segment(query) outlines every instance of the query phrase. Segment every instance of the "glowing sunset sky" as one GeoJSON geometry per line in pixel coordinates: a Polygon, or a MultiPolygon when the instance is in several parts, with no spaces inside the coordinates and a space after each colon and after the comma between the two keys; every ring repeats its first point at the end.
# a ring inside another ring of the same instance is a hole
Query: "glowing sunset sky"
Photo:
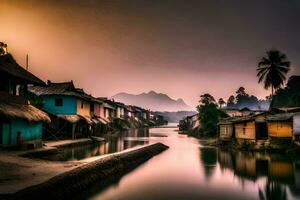
{"type": "Polygon", "coordinates": [[[195,106],[201,93],[208,92],[218,98],[223,96],[225,100],[240,86],[245,86],[248,92],[264,98],[268,93],[257,83],[256,72],[256,66],[259,59],[267,49],[274,47],[287,54],[293,68],[289,74],[300,74],[300,1],[264,0],[247,1],[233,0],[209,0],[205,1],[179,0],[113,0],[109,1],[83,0],[64,1],[36,0],[0,0],[0,41],[6,42],[9,46],[9,50],[15,57],[20,64],[24,65],[26,52],[30,57],[30,70],[43,80],[62,81],[74,80],[76,85],[83,88],[95,96],[111,96],[119,92],[126,92],[135,94],[154,90],[158,92],[166,93],[173,98],[183,98],[188,104],[195,106]]]}

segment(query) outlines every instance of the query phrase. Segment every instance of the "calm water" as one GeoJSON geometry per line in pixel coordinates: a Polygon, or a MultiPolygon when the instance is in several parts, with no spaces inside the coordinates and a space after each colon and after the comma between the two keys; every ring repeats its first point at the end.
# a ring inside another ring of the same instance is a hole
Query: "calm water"
{"type": "MultiPolygon", "coordinates": [[[[216,148],[205,147],[196,139],[177,134],[176,128],[156,128],[145,134],[150,136],[149,143],[161,142],[171,147],[170,149],[153,158],[120,179],[117,183],[113,183],[105,189],[102,189],[86,198],[93,200],[145,200],[164,199],[168,200],[175,199],[246,199],[300,199],[300,164],[289,160],[286,156],[273,154],[245,153],[240,152],[234,153],[227,151],[223,151],[216,148]],[[156,137],[160,135],[169,137],[156,137]]],[[[140,136],[144,138],[146,136],[141,133],[140,136]]]]}
{"type": "Polygon", "coordinates": [[[127,149],[148,144],[149,142],[149,129],[132,129],[122,133],[122,138],[120,134],[108,135],[104,135],[105,141],[81,146],[70,147],[60,148],[58,153],[51,155],[39,155],[39,159],[40,158],[53,161],[65,161],[82,160],[86,158],[119,152],[127,149]]]}

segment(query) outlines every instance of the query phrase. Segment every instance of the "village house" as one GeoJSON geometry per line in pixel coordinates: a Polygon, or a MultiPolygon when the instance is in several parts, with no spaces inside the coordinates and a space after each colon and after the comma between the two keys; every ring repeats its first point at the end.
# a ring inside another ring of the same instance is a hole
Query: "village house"
{"type": "Polygon", "coordinates": [[[235,138],[235,131],[233,121],[234,117],[230,117],[228,118],[224,118],[220,120],[218,124],[219,138],[224,141],[231,140],[234,138],[235,138]]]}
{"type": "Polygon", "coordinates": [[[292,138],[293,136],[293,113],[279,113],[281,114],[276,114],[267,116],[267,120],[268,130],[269,137],[274,138],[292,138]]]}
{"type": "Polygon", "coordinates": [[[125,114],[125,108],[126,110],[125,104],[124,104],[120,102],[115,102],[116,106],[116,117],[119,118],[124,118],[125,114]]]}
{"type": "MultiPolygon", "coordinates": [[[[268,127],[270,136],[274,138],[292,138],[295,140],[299,141],[300,139],[300,109],[299,105],[295,104],[291,104],[288,102],[281,103],[279,107],[274,106],[274,102],[272,100],[271,106],[270,113],[274,114],[268,117],[268,127]]],[[[298,77],[296,78],[300,80],[300,79],[298,77]]]]}
{"type": "Polygon", "coordinates": [[[221,110],[225,112],[229,117],[233,117],[242,116],[242,114],[238,108],[222,108],[221,110]]]}
{"type": "Polygon", "coordinates": [[[52,121],[51,125],[48,127],[46,127],[47,131],[50,135],[54,137],[65,136],[70,136],[74,139],[79,136],[88,136],[91,130],[92,121],[90,104],[91,104],[90,96],[85,93],[82,89],[78,89],[74,87],[73,81],[68,82],[54,83],[48,81],[46,86],[35,86],[29,87],[29,91],[33,94],[41,98],[42,102],[42,107],[46,112],[50,114],[52,121]]]}
{"type": "Polygon", "coordinates": [[[105,132],[107,132],[108,128],[108,122],[105,118],[105,110],[104,105],[105,103],[101,100],[97,98],[90,96],[91,103],[90,106],[92,121],[93,121],[92,128],[93,135],[99,135],[105,132]]]}
{"type": "Polygon", "coordinates": [[[22,142],[33,147],[41,146],[42,142],[42,128],[43,122],[50,123],[50,118],[46,113],[29,104],[27,98],[27,84],[44,85],[45,83],[19,65],[10,54],[7,54],[0,57],[0,145],[15,145],[22,142]]]}
{"type": "Polygon", "coordinates": [[[268,137],[268,130],[266,120],[266,115],[265,111],[260,113],[241,117],[239,117],[233,120],[235,137],[238,141],[242,141],[246,140],[249,141],[253,141],[267,139],[268,137]]]}
{"type": "Polygon", "coordinates": [[[239,110],[239,111],[241,114],[241,116],[247,116],[251,114],[254,114],[254,111],[251,111],[249,108],[245,107],[239,110]]]}
{"type": "Polygon", "coordinates": [[[107,122],[112,122],[113,118],[117,117],[116,116],[116,104],[112,101],[106,98],[104,102],[105,102],[104,105],[105,116],[105,120],[109,121],[107,122]]]}

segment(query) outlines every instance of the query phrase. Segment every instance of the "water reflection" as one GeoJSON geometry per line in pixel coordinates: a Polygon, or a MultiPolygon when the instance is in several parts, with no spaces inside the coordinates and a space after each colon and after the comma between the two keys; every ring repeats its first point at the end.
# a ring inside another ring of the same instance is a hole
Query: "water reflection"
{"type": "Polygon", "coordinates": [[[92,191],[87,191],[83,194],[83,198],[95,200],[113,200],[117,199],[128,200],[151,200],[155,199],[162,200],[176,199],[183,200],[187,199],[192,200],[205,199],[224,200],[241,199],[245,200],[262,199],[266,200],[273,199],[299,199],[300,183],[300,162],[291,159],[284,155],[253,152],[230,151],[211,147],[206,147],[197,139],[183,135],[179,135],[176,128],[154,128],[150,130],[150,136],[147,141],[143,134],[140,135],[136,132],[134,137],[127,135],[122,139],[129,142],[139,141],[162,142],[170,147],[168,150],[154,157],[137,168],[116,181],[111,182],[107,187],[97,187],[92,191]],[[164,135],[168,137],[152,137],[152,135],[164,135]]]}
{"type": "Polygon", "coordinates": [[[61,148],[58,153],[52,155],[48,155],[42,156],[40,158],[49,160],[54,161],[63,161],[80,160],[91,157],[103,155],[122,151],[126,149],[132,148],[137,146],[144,145],[148,144],[149,142],[147,139],[139,140],[139,137],[149,137],[149,129],[132,129],[123,133],[104,135],[105,140],[104,142],[80,146],[73,147],[61,148]]]}
{"type": "Polygon", "coordinates": [[[295,161],[285,155],[279,154],[271,154],[255,152],[246,152],[236,151],[238,152],[218,149],[218,162],[222,170],[228,169],[232,171],[234,175],[241,179],[242,181],[246,180],[250,180],[258,184],[259,179],[262,178],[266,179],[264,186],[259,188],[259,198],[263,200],[280,199],[287,199],[287,188],[289,188],[293,194],[299,196],[295,193],[299,193],[300,185],[295,181],[300,179],[299,175],[300,173],[299,168],[295,161]]]}
{"type": "Polygon", "coordinates": [[[207,147],[203,147],[202,149],[201,147],[201,152],[200,156],[203,166],[205,174],[207,180],[209,180],[209,179],[213,173],[213,172],[216,167],[217,161],[217,149],[215,148],[207,147]]]}

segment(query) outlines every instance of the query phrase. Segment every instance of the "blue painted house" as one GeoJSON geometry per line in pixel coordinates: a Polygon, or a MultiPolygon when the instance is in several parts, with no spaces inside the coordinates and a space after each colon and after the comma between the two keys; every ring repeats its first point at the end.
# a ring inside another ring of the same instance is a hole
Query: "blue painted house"
{"type": "Polygon", "coordinates": [[[0,56],[0,145],[17,145],[17,135],[20,135],[24,144],[30,144],[34,147],[41,146],[42,142],[42,126],[44,122],[50,123],[50,118],[46,113],[29,104],[27,98],[27,84],[44,85],[45,83],[19,65],[9,53],[4,55],[0,56]]]}
{"type": "Polygon", "coordinates": [[[37,86],[29,87],[29,91],[33,94],[37,96],[42,99],[42,109],[47,112],[51,116],[52,122],[50,127],[46,127],[50,133],[48,136],[53,137],[69,136],[75,139],[76,137],[85,136],[89,135],[91,127],[92,122],[91,107],[91,101],[92,97],[88,95],[81,89],[75,88],[73,81],[59,83],[55,83],[48,81],[46,86],[37,86]]]}

